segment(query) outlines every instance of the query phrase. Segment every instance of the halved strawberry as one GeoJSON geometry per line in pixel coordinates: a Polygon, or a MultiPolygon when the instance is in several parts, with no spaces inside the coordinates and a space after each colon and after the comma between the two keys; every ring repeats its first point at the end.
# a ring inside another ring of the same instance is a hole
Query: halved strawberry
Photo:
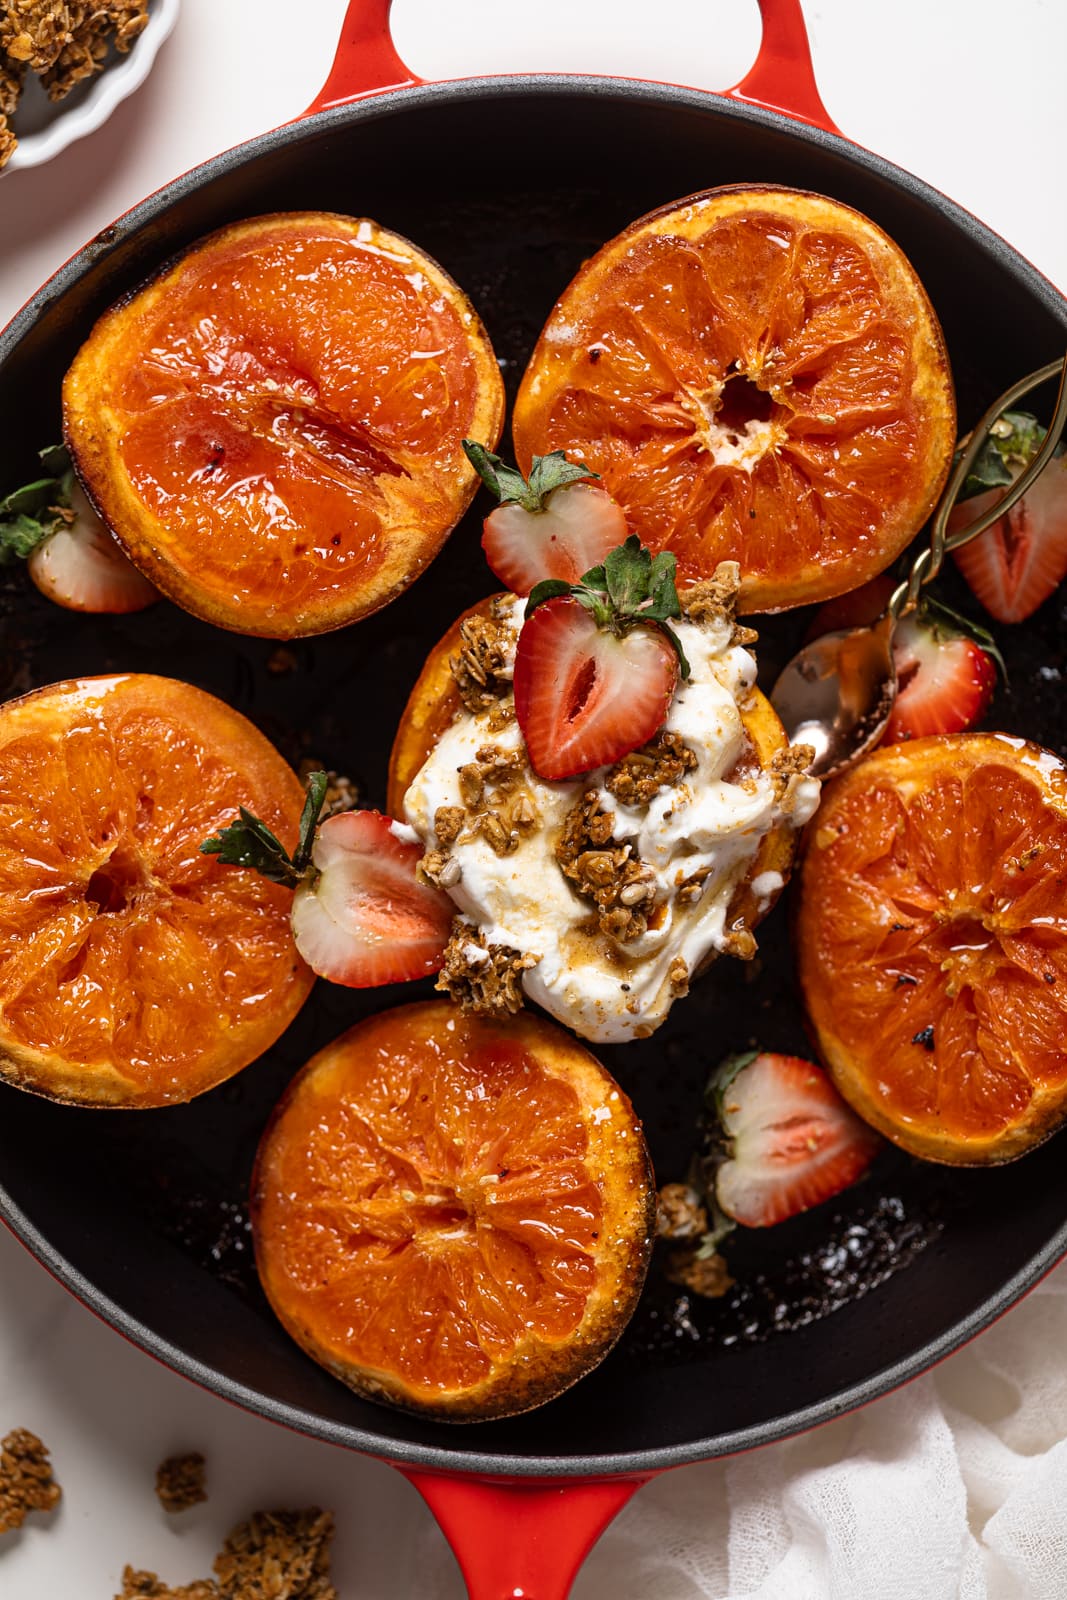
{"type": "Polygon", "coordinates": [[[894,633],[893,651],[898,680],[898,693],[883,738],[885,744],[929,735],[961,732],[975,725],[985,713],[995,688],[999,655],[988,633],[927,598],[921,602],[918,611],[900,621],[894,633]]]}
{"type": "Polygon", "coordinates": [[[544,779],[561,780],[616,761],[651,739],[665,719],[680,672],[677,652],[663,635],[649,628],[638,628],[620,637],[601,628],[576,597],[558,596],[540,604],[521,629],[514,665],[515,710],[532,767],[544,779]]]}
{"type": "MultiPolygon", "coordinates": [[[[977,599],[994,618],[1003,622],[1020,622],[1034,613],[1067,576],[1067,456],[1055,456],[1026,494],[986,531],[954,553],[954,558],[977,599]]],[[[1003,496],[1000,488],[986,491],[956,505],[949,519],[949,532],[976,519],[1003,496]]]]}
{"type": "Polygon", "coordinates": [[[376,811],[353,811],[327,818],[319,827],[312,850],[313,874],[296,888],[291,918],[297,949],[315,972],[335,983],[360,988],[410,980],[436,972],[441,968],[455,908],[447,896],[417,878],[415,870],[424,848],[397,835],[396,824],[376,811]]]}
{"type": "Polygon", "coordinates": [[[316,974],[347,987],[372,987],[421,977],[440,970],[455,908],[447,895],[421,880],[415,871],[424,849],[406,827],[375,811],[348,811],[319,820],[327,788],[326,772],[310,774],[297,847],[291,856],[267,826],[241,806],[238,819],[200,845],[201,851],[217,856],[222,864],[246,868],[295,890],[291,919],[297,949],[316,974]]]}
{"type": "MultiPolygon", "coordinates": [[[[925,594],[917,610],[899,622],[894,633],[893,650],[899,690],[882,742],[891,743],[932,734],[961,732],[975,725],[985,713],[995,688],[997,668],[1004,668],[994,641],[986,630],[941,605],[925,594]]],[[[848,594],[831,601],[818,609],[806,636],[810,640],[836,630],[869,625],[883,613],[897,584],[884,574],[848,594]]]]}
{"type": "Polygon", "coordinates": [[[802,1059],[765,1052],[754,1052],[725,1062],[712,1089],[727,1147],[727,1156],[717,1168],[714,1193],[721,1210],[746,1227],[774,1225],[825,1201],[855,1182],[870,1165],[882,1141],[844,1102],[822,1069],[802,1059]]]}
{"type": "Polygon", "coordinates": [[[544,578],[576,583],[627,537],[624,512],[606,490],[589,481],[598,475],[578,463],[568,462],[562,450],[534,459],[529,479],[469,439],[463,447],[488,488],[499,497],[501,504],[485,519],[482,546],[492,571],[514,593],[525,596],[544,578]]]}
{"type": "Polygon", "coordinates": [[[131,564],[96,513],[75,479],[63,446],[40,452],[46,475],[0,499],[0,565],[25,558],[31,580],[46,597],[66,608],[83,612],[120,614],[141,610],[161,598],[157,589],[131,564]]]}

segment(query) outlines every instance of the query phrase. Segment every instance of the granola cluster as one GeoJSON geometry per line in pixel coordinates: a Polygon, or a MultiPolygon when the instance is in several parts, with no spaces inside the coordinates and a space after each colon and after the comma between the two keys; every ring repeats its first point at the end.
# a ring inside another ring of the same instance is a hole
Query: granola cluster
{"type": "Polygon", "coordinates": [[[681,594],[680,601],[685,618],[694,623],[725,621],[732,623],[731,645],[748,646],[758,641],[758,633],[751,628],[735,623],[734,616],[740,585],[740,567],[736,561],[719,562],[711,577],[695,583],[681,594]]]}
{"type": "Polygon", "coordinates": [[[433,818],[437,847],[425,853],[417,870],[423,879],[445,890],[460,880],[460,866],[450,850],[455,843],[467,843],[480,835],[501,858],[516,851],[522,839],[539,825],[541,818],[527,785],[524,753],[488,743],[477,750],[474,761],[459,768],[458,779],[462,805],[438,807],[433,818]]]}
{"type": "Polygon", "coordinates": [[[778,751],[772,758],[770,771],[774,787],[775,801],[784,817],[792,816],[799,799],[801,786],[815,757],[815,751],[812,746],[800,744],[778,751]]]}
{"type": "Polygon", "coordinates": [[[9,1432],[0,1443],[0,1534],[18,1529],[30,1511],[50,1511],[60,1499],[61,1489],[54,1480],[47,1450],[39,1438],[28,1430],[20,1428],[9,1432]]]}
{"type": "Polygon", "coordinates": [[[662,788],[678,786],[697,765],[696,756],[678,735],[664,729],[645,745],[624,757],[614,768],[606,781],[606,788],[622,805],[633,806],[650,803],[662,788]]]}
{"type": "Polygon", "coordinates": [[[620,943],[631,942],[646,931],[655,893],[655,874],[635,853],[631,844],[618,845],[612,838],[613,813],[603,811],[596,789],[588,791],[568,810],[554,854],[565,876],[596,905],[598,930],[620,943]]]}
{"type": "Polygon", "coordinates": [[[205,1459],[200,1453],[190,1453],[185,1455],[169,1457],[157,1468],[155,1481],[156,1493],[161,1505],[166,1512],[173,1514],[179,1513],[207,1499],[205,1487],[205,1459]]]}
{"type": "Polygon", "coordinates": [[[537,965],[540,957],[532,954],[523,955],[513,948],[498,944],[487,944],[484,933],[457,917],[445,953],[444,964],[434,985],[437,990],[447,994],[465,1011],[500,1017],[518,1012],[523,1006],[522,974],[537,965]]]}
{"type": "Polygon", "coordinates": [[[174,1588],[162,1582],[156,1574],[125,1567],[122,1590],[115,1600],[339,1600],[330,1577],[330,1545],[334,1531],[332,1515],[315,1508],[304,1511],[258,1512],[231,1532],[212,1566],[217,1577],[174,1588]]]}
{"type": "Polygon", "coordinates": [[[465,709],[473,714],[489,710],[492,731],[500,731],[515,715],[510,701],[511,681],[506,673],[509,650],[514,640],[514,631],[499,600],[493,600],[488,617],[475,613],[460,623],[460,652],[448,662],[465,709]]]}
{"type": "Polygon", "coordinates": [[[51,101],[64,98],[77,84],[101,70],[112,47],[125,54],[148,21],[148,0],[51,0],[0,0],[0,169],[8,161],[18,145],[11,124],[27,71],[39,77],[51,101]]]}

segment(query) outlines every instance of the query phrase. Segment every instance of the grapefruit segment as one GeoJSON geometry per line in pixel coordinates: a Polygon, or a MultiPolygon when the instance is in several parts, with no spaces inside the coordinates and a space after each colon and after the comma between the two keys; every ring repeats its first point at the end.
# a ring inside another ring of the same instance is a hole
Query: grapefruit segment
{"type": "Polygon", "coordinates": [[[254,1181],[253,1225],[260,1278],[278,1316],[303,1348],[361,1394],[447,1419],[470,1420],[514,1414],[550,1399],[600,1362],[633,1310],[646,1269],[654,1219],[654,1192],[643,1137],[628,1101],[592,1056],[555,1025],[525,1015],[504,1025],[465,1015],[443,1001],[408,1006],[367,1019],[316,1056],[292,1084],[261,1142],[254,1181]]]}
{"type": "Polygon", "coordinates": [[[644,544],[676,553],[680,583],[706,578],[722,558],[741,562],[743,610],[777,610],[844,593],[880,571],[903,549],[931,511],[948,471],[955,438],[955,407],[942,335],[924,290],[902,252],[871,221],[836,201],[798,191],[752,186],[708,191],[640,218],[587,262],[557,302],[530,360],[516,402],[512,434],[520,466],[551,449],[563,449],[599,473],[644,544]]]}
{"type": "Polygon", "coordinates": [[[802,871],[796,945],[803,997],[824,1056],[843,1095],[878,1129],[915,1154],[962,1165],[1010,1160],[1052,1132],[1067,1114],[1067,901],[1067,771],[1051,753],[1001,735],[939,735],[883,749],[828,787],[808,840],[802,871]]]}
{"type": "Polygon", "coordinates": [[[431,560],[473,496],[477,480],[460,447],[468,433],[495,445],[503,420],[500,372],[485,332],[465,296],[436,263],[408,241],[367,220],[322,213],[291,213],[238,222],[201,241],[158,277],[102,316],[68,372],[64,386],[64,423],[72,457],[88,492],[135,564],[162,590],[195,615],[240,632],[283,637],[326,631],[368,614],[394,599],[431,560]]]}

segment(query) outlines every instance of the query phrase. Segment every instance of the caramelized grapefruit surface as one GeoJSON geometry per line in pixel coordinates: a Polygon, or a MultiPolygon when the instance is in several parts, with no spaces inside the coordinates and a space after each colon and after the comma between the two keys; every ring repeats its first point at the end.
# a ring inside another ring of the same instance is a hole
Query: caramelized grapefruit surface
{"type": "Polygon", "coordinates": [[[323,213],[292,213],[238,222],[205,239],[100,319],[72,364],[64,384],[64,429],[80,478],[132,560],[165,593],[198,617],[241,632],[284,638],[333,629],[382,607],[407,587],[432,559],[474,494],[477,480],[459,445],[467,434],[496,443],[503,419],[503,387],[488,336],[467,299],[441,268],[414,245],[371,221],[323,213]]]}
{"type": "Polygon", "coordinates": [[[0,706],[0,1074],[20,1086],[59,1099],[92,1105],[155,1106],[191,1098],[236,1073],[267,1049],[296,1015],[314,980],[296,952],[288,924],[291,893],[253,874],[221,867],[198,846],[247,803],[291,848],[303,799],[297,778],[256,728],[213,697],[183,683],[144,674],[63,682],[0,706]]]}
{"type": "Polygon", "coordinates": [[[278,1318],[306,1351],[359,1393],[447,1420],[478,1420],[521,1412],[554,1397],[600,1361],[626,1324],[640,1292],[651,1246],[655,1198],[644,1138],[628,1101],[594,1057],[556,1025],[525,1014],[499,1024],[462,1013],[445,1000],[383,1012],[362,1022],[313,1058],[291,1084],[261,1142],[253,1189],[253,1223],[259,1275],[278,1318]]]}
{"type": "Polygon", "coordinates": [[[538,341],[517,397],[512,432],[519,464],[526,471],[534,455],[562,448],[597,471],[646,545],[676,553],[680,583],[708,577],[722,558],[741,563],[743,611],[777,610],[823,599],[857,586],[889,564],[926,520],[947,475],[955,439],[955,405],[942,334],[924,290],[901,250],[872,222],[838,201],[798,191],[752,186],[706,191],[640,218],[587,262],[559,299],[538,341]]]}
{"type": "Polygon", "coordinates": [[[1067,1114],[1067,771],[1053,754],[1003,734],[967,734],[926,738],[880,750],[829,786],[810,831],[803,863],[795,943],[803,997],[823,1054],[842,1093],[874,1127],[916,1155],[953,1164],[983,1164],[1017,1157],[1054,1130],[1067,1114]]]}

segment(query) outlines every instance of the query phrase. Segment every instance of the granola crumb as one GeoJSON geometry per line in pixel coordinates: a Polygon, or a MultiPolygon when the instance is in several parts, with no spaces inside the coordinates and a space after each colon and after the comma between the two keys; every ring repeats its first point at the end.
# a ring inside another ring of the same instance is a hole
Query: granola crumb
{"type": "Polygon", "coordinates": [[[687,964],[683,958],[677,956],[671,963],[668,972],[668,977],[673,993],[678,996],[683,996],[688,993],[690,976],[687,964]]]}
{"type": "Polygon", "coordinates": [[[464,826],[465,816],[463,808],[456,806],[441,806],[436,809],[434,816],[434,830],[439,848],[446,849],[456,841],[464,826]]]}
{"type": "Polygon", "coordinates": [[[659,1237],[674,1240],[698,1239],[708,1231],[707,1211],[696,1189],[689,1184],[674,1182],[662,1186],[658,1191],[657,1202],[656,1232],[659,1237]]]}
{"type": "Polygon", "coordinates": [[[723,561],[717,565],[711,577],[694,583],[680,594],[680,602],[685,618],[694,623],[714,621],[733,621],[740,584],[740,567],[737,561],[723,561]]]}
{"type": "Polygon", "coordinates": [[[289,645],[278,645],[269,655],[266,662],[266,670],[273,676],[277,677],[290,675],[298,669],[299,660],[295,651],[289,645]]]}
{"type": "Polygon", "coordinates": [[[514,852],[521,842],[522,834],[531,830],[541,818],[528,789],[524,788],[525,762],[523,752],[488,743],[477,750],[474,761],[465,764],[456,771],[463,807],[440,807],[435,815],[435,830],[440,844],[446,849],[457,840],[463,844],[479,836],[484,838],[497,855],[502,857],[514,852]],[[443,816],[446,833],[451,833],[458,814],[462,825],[446,843],[436,825],[437,815],[443,816]]]}
{"type": "Polygon", "coordinates": [[[416,865],[416,877],[420,880],[442,889],[447,889],[458,883],[462,874],[460,864],[447,850],[427,850],[416,865]]]}
{"type": "Polygon", "coordinates": [[[726,1294],[734,1283],[723,1257],[717,1252],[703,1253],[703,1246],[682,1246],[671,1252],[665,1267],[665,1276],[669,1281],[705,1298],[719,1298],[726,1294]]]}
{"type": "MultiPolygon", "coordinates": [[[[359,790],[357,785],[348,777],[329,768],[327,772],[327,785],[321,814],[323,819],[329,816],[356,809],[359,803],[359,790]]],[[[306,758],[300,762],[298,773],[301,783],[306,784],[308,778],[313,772],[323,771],[323,762],[306,758]]]]}
{"type": "Polygon", "coordinates": [[[205,1485],[205,1461],[202,1454],[194,1452],[167,1458],[156,1470],[155,1484],[157,1496],[164,1510],[169,1513],[178,1513],[207,1500],[205,1485]]]}
{"type": "Polygon", "coordinates": [[[122,1573],[123,1588],[114,1600],[219,1600],[220,1592],[213,1580],[197,1580],[190,1584],[175,1588],[165,1583],[153,1572],[135,1569],[127,1564],[122,1573]]]}
{"type": "Polygon", "coordinates": [[[815,750],[811,745],[799,744],[778,751],[772,758],[770,769],[776,805],[785,817],[791,816],[798,802],[800,788],[815,757],[815,750]]]}
{"type": "Polygon", "coordinates": [[[616,765],[606,780],[605,786],[622,805],[633,806],[650,803],[662,788],[677,786],[689,772],[697,767],[697,759],[691,748],[675,733],[662,729],[654,738],[639,749],[631,752],[616,765]]]}
{"type": "Polygon", "coordinates": [[[213,1564],[215,1578],[197,1580],[190,1584],[171,1588],[154,1573],[125,1566],[122,1590],[115,1600],[339,1600],[330,1576],[330,1546],[334,1531],[332,1515],[317,1508],[300,1511],[258,1512],[230,1532],[213,1564]]]}
{"type": "Polygon", "coordinates": [[[332,1515],[315,1507],[302,1511],[258,1512],[231,1532],[214,1564],[220,1600],[338,1600],[330,1575],[330,1546],[335,1532],[332,1515]]]}
{"type": "Polygon", "coordinates": [[[21,63],[0,57],[0,113],[5,118],[12,115],[16,107],[21,90],[26,69],[21,63]]]}
{"type": "Polygon", "coordinates": [[[504,696],[511,693],[511,679],[505,675],[508,651],[515,631],[497,612],[495,606],[488,617],[477,613],[467,617],[460,624],[460,650],[448,663],[465,709],[472,713],[486,711],[504,696]]]}
{"type": "Polygon", "coordinates": [[[30,1512],[52,1510],[61,1497],[61,1489],[54,1479],[48,1451],[40,1439],[27,1429],[18,1428],[11,1431],[0,1442],[0,1534],[18,1529],[30,1512]]]}
{"type": "Polygon", "coordinates": [[[750,961],[755,957],[758,947],[756,939],[750,929],[742,926],[730,930],[722,937],[721,948],[723,952],[743,961],[750,961]]]}
{"type": "Polygon", "coordinates": [[[465,1011],[500,1017],[518,1012],[523,1006],[522,974],[538,964],[540,957],[532,954],[523,955],[512,947],[486,943],[484,932],[457,917],[454,922],[443,965],[435,985],[437,991],[445,993],[465,1011]]]}

